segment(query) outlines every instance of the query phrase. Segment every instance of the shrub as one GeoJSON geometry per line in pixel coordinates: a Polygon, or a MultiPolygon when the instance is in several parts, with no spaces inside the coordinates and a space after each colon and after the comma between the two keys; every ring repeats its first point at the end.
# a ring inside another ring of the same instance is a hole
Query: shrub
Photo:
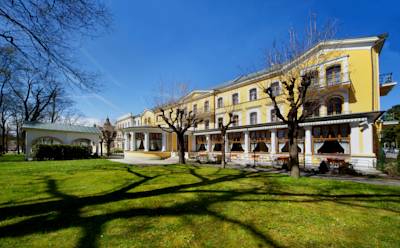
{"type": "Polygon", "coordinates": [[[91,157],[91,147],[87,146],[65,145],[51,145],[39,144],[33,147],[33,158],[37,160],[60,160],[81,159],[86,159],[91,157]]]}
{"type": "Polygon", "coordinates": [[[111,151],[113,153],[123,153],[124,152],[123,149],[119,148],[112,148],[111,151]]]}

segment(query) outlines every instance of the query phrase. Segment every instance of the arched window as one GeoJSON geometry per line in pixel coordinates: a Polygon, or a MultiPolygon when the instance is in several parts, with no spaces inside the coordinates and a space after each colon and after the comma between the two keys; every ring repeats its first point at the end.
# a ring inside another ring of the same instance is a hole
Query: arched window
{"type": "Polygon", "coordinates": [[[326,70],[326,77],[327,85],[334,85],[340,83],[341,79],[341,66],[339,65],[333,65],[335,66],[328,67],[326,70]]]}
{"type": "Polygon", "coordinates": [[[319,113],[320,105],[318,101],[309,101],[304,104],[304,108],[305,114],[307,117],[318,117],[319,115],[319,113]]]}
{"type": "Polygon", "coordinates": [[[327,103],[327,109],[328,115],[342,114],[342,106],[343,102],[342,98],[338,97],[333,97],[329,99],[327,103]]]}
{"type": "Polygon", "coordinates": [[[257,89],[255,88],[253,88],[249,90],[249,100],[252,101],[257,100],[257,89]]]}

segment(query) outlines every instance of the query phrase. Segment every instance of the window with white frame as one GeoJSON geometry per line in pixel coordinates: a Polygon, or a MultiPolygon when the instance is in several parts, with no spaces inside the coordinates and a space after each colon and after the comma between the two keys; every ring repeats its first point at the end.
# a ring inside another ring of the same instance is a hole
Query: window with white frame
{"type": "Polygon", "coordinates": [[[312,70],[314,71],[310,71],[305,74],[306,77],[309,77],[310,83],[310,87],[314,87],[314,88],[319,86],[319,74],[317,70],[312,70]]]}
{"type": "Polygon", "coordinates": [[[272,93],[273,96],[277,96],[280,95],[280,87],[279,82],[273,82],[270,87],[271,87],[272,93]]]}
{"type": "Polygon", "coordinates": [[[339,65],[335,65],[328,67],[326,70],[326,77],[327,85],[332,85],[340,83],[341,79],[341,66],[339,65]]]}
{"type": "Polygon", "coordinates": [[[234,93],[233,95],[232,93],[232,105],[237,105],[239,102],[239,97],[238,93],[234,93]]]}
{"type": "Polygon", "coordinates": [[[342,109],[343,101],[341,97],[337,97],[337,96],[329,99],[327,103],[327,111],[328,115],[342,114],[342,109]]]}
{"type": "Polygon", "coordinates": [[[278,120],[277,113],[276,115],[276,110],[275,109],[271,109],[270,114],[271,118],[271,122],[277,122],[278,120]]]}
{"type": "Polygon", "coordinates": [[[239,126],[239,116],[237,115],[233,115],[232,118],[232,126],[234,127],[239,126]]]}
{"type": "Polygon", "coordinates": [[[257,100],[257,89],[255,88],[251,89],[249,91],[249,100],[252,101],[257,100]]]}
{"type": "Polygon", "coordinates": [[[218,120],[218,128],[221,128],[223,125],[223,117],[219,117],[218,120]]]}
{"type": "Polygon", "coordinates": [[[223,99],[224,98],[220,97],[217,99],[217,106],[218,108],[222,108],[223,106],[223,99]]]}
{"type": "Polygon", "coordinates": [[[209,120],[205,120],[204,125],[205,129],[209,129],[209,125],[210,121],[209,120]]]}
{"type": "Polygon", "coordinates": [[[251,112],[249,116],[250,118],[250,125],[258,124],[257,123],[257,112],[251,112]]]}
{"type": "Polygon", "coordinates": [[[197,104],[194,104],[193,107],[193,114],[197,114],[197,104]]]}
{"type": "Polygon", "coordinates": [[[205,101],[204,104],[204,112],[209,112],[209,101],[205,101]]]}

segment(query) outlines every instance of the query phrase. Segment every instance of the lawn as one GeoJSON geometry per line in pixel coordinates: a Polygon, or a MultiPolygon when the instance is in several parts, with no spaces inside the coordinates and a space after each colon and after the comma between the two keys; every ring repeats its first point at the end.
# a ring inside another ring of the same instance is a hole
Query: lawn
{"type": "Polygon", "coordinates": [[[396,247],[400,247],[400,187],[381,186],[307,178],[296,180],[283,175],[248,172],[208,167],[174,165],[145,167],[126,165],[100,159],[96,160],[32,162],[14,161],[0,161],[0,247],[189,247],[396,247]]]}

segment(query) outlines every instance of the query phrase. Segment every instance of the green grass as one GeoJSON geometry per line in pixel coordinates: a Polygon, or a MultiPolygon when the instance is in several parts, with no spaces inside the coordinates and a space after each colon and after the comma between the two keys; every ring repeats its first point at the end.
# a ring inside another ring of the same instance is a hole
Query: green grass
{"type": "Polygon", "coordinates": [[[246,172],[208,167],[182,166],[177,165],[146,167],[129,166],[99,159],[95,160],[32,162],[0,162],[0,247],[230,247],[400,247],[400,187],[390,187],[308,178],[295,179],[282,175],[246,172]]]}

